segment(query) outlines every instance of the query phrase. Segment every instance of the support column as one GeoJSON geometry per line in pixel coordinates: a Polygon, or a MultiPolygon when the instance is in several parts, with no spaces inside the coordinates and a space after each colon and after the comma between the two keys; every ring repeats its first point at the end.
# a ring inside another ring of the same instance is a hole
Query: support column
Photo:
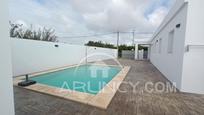
{"type": "Polygon", "coordinates": [[[117,58],[119,58],[119,44],[120,34],[118,30],[117,35],[117,58]]]}
{"type": "Polygon", "coordinates": [[[138,54],[138,45],[140,45],[136,43],[135,46],[135,60],[138,60],[139,59],[138,54]]]}
{"type": "Polygon", "coordinates": [[[149,46],[148,49],[148,54],[147,59],[150,60],[150,56],[151,50],[150,52],[151,48],[150,47],[152,46],[149,46]]]}

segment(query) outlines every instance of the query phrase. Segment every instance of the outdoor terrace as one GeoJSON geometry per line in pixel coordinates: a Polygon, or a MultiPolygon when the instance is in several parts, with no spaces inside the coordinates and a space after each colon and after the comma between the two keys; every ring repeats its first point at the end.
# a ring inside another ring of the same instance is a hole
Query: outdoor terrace
{"type": "MultiPolygon", "coordinates": [[[[167,92],[161,93],[157,92],[149,93],[144,91],[145,87],[145,83],[150,82],[156,83],[161,82],[165,83],[169,81],[148,61],[137,61],[120,59],[119,62],[123,65],[132,67],[124,80],[125,82],[129,82],[133,84],[140,83],[137,87],[135,92],[133,92],[133,88],[128,84],[121,84],[120,90],[127,91],[126,93],[121,92],[117,91],[110,104],[106,110],[101,109],[91,106],[63,99],[48,95],[35,92],[25,89],[17,87],[14,87],[15,109],[16,115],[43,115],[47,114],[52,115],[75,115],[73,114],[80,115],[202,115],[204,112],[204,95],[192,94],[178,92],[174,93],[165,93],[167,92]]],[[[108,60],[104,63],[111,64],[116,64],[112,60],[108,60]]]]}

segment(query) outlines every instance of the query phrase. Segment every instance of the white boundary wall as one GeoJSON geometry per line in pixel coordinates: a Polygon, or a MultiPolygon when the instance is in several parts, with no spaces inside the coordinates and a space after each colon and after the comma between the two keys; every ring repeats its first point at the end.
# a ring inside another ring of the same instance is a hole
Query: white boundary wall
{"type": "Polygon", "coordinates": [[[89,47],[77,45],[73,45],[61,43],[43,42],[44,41],[27,40],[23,39],[11,38],[12,42],[12,54],[13,74],[15,76],[17,76],[31,73],[38,72],[65,66],[78,64],[81,63],[85,63],[86,61],[90,62],[93,61],[104,60],[113,58],[117,58],[117,50],[115,49],[99,48],[93,47],[89,47]],[[86,59],[86,55],[91,56],[86,59]],[[56,48],[55,45],[59,45],[56,48]],[[103,56],[99,55],[103,53],[103,56]]]}
{"type": "Polygon", "coordinates": [[[117,50],[115,49],[102,48],[96,47],[87,47],[87,58],[88,56],[87,61],[89,62],[98,61],[110,59],[115,58],[117,58],[117,50]]]}
{"type": "Polygon", "coordinates": [[[1,0],[0,3],[0,13],[1,17],[0,22],[0,33],[1,37],[0,48],[0,85],[0,114],[3,115],[13,115],[15,114],[14,109],[14,101],[13,90],[12,75],[11,58],[11,53],[10,42],[8,33],[9,29],[8,22],[8,1],[4,0],[1,0]]]}

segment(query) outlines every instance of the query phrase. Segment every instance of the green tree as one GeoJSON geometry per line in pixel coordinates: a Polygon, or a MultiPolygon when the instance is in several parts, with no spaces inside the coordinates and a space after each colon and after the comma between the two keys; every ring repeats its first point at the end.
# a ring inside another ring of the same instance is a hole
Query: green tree
{"type": "Polygon", "coordinates": [[[44,27],[41,31],[41,29],[38,29],[38,31],[34,30],[32,30],[32,24],[30,29],[22,29],[22,26],[24,25],[15,24],[10,22],[10,37],[15,38],[28,39],[37,40],[46,41],[53,42],[57,42],[57,36],[55,34],[55,30],[53,29],[48,29],[44,27]]]}

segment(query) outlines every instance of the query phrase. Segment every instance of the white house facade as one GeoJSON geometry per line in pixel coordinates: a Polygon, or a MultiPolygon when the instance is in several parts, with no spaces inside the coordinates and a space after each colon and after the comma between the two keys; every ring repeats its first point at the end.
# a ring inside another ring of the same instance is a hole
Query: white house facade
{"type": "Polygon", "coordinates": [[[176,86],[180,91],[193,93],[204,94],[204,13],[202,13],[204,10],[204,0],[177,0],[174,6],[166,17],[163,22],[154,34],[152,39],[153,40],[149,41],[150,47],[150,60],[160,71],[169,80],[176,85],[176,86]]]}

